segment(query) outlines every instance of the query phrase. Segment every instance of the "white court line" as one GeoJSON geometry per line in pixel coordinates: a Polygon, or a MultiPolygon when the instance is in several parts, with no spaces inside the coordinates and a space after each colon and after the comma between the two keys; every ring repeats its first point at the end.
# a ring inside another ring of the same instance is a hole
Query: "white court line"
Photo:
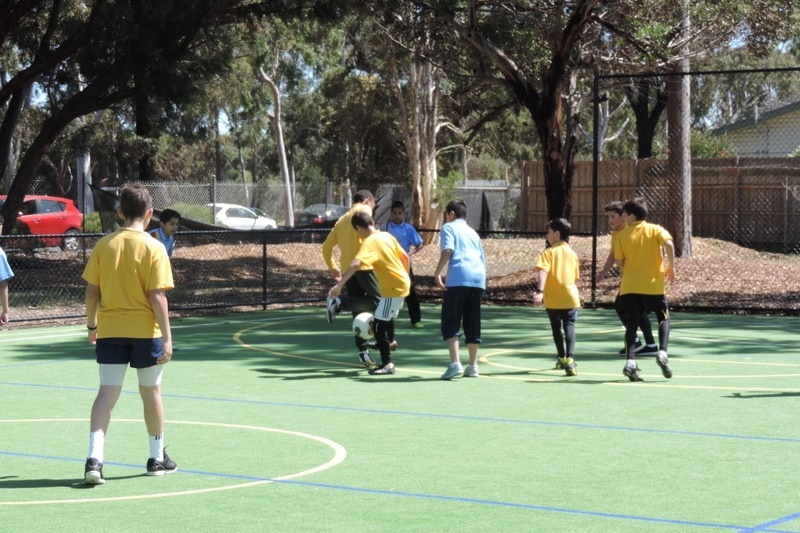
{"type": "MultiPolygon", "coordinates": [[[[106,501],[125,501],[166,497],[191,495],[245,488],[307,476],[333,467],[343,462],[347,455],[346,449],[341,445],[325,437],[287,430],[257,426],[195,421],[184,421],[168,420],[167,424],[179,424],[209,426],[270,432],[277,433],[309,439],[324,444],[334,450],[334,457],[326,463],[295,473],[226,486],[178,491],[100,498],[69,499],[59,500],[35,500],[0,502],[0,506],[10,506],[88,503],[106,501]]],[[[88,419],[12,419],[8,420],[0,420],[0,423],[63,422],[88,422],[88,419]]],[[[141,423],[143,420],[127,419],[115,419],[115,422],[134,422],[141,423]]]]}

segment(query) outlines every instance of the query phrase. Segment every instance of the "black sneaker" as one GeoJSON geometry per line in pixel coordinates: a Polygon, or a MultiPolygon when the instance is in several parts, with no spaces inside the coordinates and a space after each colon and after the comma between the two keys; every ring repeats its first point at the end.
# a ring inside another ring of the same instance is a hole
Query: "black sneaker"
{"type": "Polygon", "coordinates": [[[559,360],[562,366],[562,368],[567,376],[573,376],[577,375],[576,364],[572,357],[566,357],[559,360]]]}
{"type": "Polygon", "coordinates": [[[85,484],[90,485],[97,485],[104,484],[105,480],[103,474],[103,464],[95,458],[88,458],[85,465],[85,477],[84,475],[85,484]]]}
{"type": "Polygon", "coordinates": [[[393,363],[388,363],[390,364],[380,366],[376,368],[368,370],[369,375],[378,375],[395,374],[396,372],[395,368],[393,363]]]}
{"type": "Polygon", "coordinates": [[[170,459],[168,455],[164,452],[164,457],[162,461],[152,458],[148,459],[146,467],[148,476],[160,476],[174,472],[178,469],[176,463],[170,459]]]}
{"type": "Polygon", "coordinates": [[[564,363],[563,363],[561,358],[557,357],[555,363],[554,369],[558,370],[562,370],[565,369],[564,363]]]}
{"type": "MultiPolygon", "coordinates": [[[[635,354],[639,354],[640,352],[645,346],[637,336],[635,343],[635,354]]],[[[627,356],[627,347],[622,349],[618,352],[619,356],[623,357],[627,356]]]]}
{"type": "Polygon", "coordinates": [[[626,365],[623,370],[623,373],[631,382],[642,381],[641,372],[635,362],[633,365],[626,365]]]}

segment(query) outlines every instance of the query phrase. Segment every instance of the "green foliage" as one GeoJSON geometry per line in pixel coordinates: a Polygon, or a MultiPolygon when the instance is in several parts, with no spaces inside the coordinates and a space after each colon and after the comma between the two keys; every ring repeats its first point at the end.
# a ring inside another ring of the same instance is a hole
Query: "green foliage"
{"type": "Polygon", "coordinates": [[[441,174],[438,176],[437,187],[434,196],[439,205],[443,207],[449,202],[458,198],[457,185],[463,181],[463,175],[458,171],[452,171],[445,174],[441,174]]]}
{"type": "Polygon", "coordinates": [[[731,146],[729,140],[724,136],[716,136],[701,130],[693,130],[691,136],[691,158],[727,158],[736,157],[736,153],[731,146]]]}
{"type": "Polygon", "coordinates": [[[84,216],[84,233],[103,233],[103,230],[101,222],[100,215],[97,211],[84,216]]]}
{"type": "Polygon", "coordinates": [[[181,217],[209,224],[213,224],[213,214],[212,210],[204,205],[180,203],[175,204],[168,206],[181,214],[181,217]]]}
{"type": "Polygon", "coordinates": [[[793,152],[788,155],[788,157],[797,158],[795,157],[800,157],[800,146],[798,146],[793,152]]]}

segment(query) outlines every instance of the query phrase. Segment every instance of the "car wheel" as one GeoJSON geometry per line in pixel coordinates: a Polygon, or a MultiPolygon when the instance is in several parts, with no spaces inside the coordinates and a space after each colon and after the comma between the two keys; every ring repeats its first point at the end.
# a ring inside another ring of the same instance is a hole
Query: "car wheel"
{"type": "Polygon", "coordinates": [[[65,232],[62,242],[61,247],[63,251],[77,251],[80,246],[79,240],[77,236],[78,232],[72,229],[65,232]]]}

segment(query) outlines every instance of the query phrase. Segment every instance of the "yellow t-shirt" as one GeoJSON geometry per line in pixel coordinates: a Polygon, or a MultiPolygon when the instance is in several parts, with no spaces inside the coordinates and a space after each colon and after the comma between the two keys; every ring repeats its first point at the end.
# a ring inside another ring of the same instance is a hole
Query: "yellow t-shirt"
{"type": "Polygon", "coordinates": [[[380,296],[385,297],[404,297],[409,294],[410,286],[410,279],[401,258],[405,253],[396,239],[388,232],[375,231],[362,242],[361,247],[356,257],[364,264],[372,267],[379,286],[380,296]]]}
{"type": "MultiPolygon", "coordinates": [[[[338,245],[340,253],[339,261],[340,265],[339,268],[340,272],[346,271],[358,252],[361,245],[361,241],[351,223],[352,216],[357,212],[364,211],[372,216],[372,211],[370,207],[363,203],[357,203],[352,206],[350,210],[338,220],[324,241],[322,247],[323,258],[328,268],[332,271],[337,268],[333,258],[333,248],[338,245]]],[[[365,264],[358,270],[371,270],[365,264]]]]}
{"type": "Polygon", "coordinates": [[[174,288],[171,266],[164,246],[143,231],[127,228],[121,228],[99,240],[91,252],[82,276],[88,283],[99,286],[101,295],[98,312],[98,338],[160,338],[162,335],[150,303],[149,290],[168,290],[174,288]]]}
{"type": "Polygon", "coordinates": [[[664,244],[673,239],[668,231],[661,226],[643,221],[638,221],[628,225],[614,236],[613,248],[615,255],[615,259],[624,261],[621,280],[620,295],[629,294],[665,295],[665,272],[661,249],[664,244]]]}
{"type": "Polygon", "coordinates": [[[548,273],[543,292],[543,304],[548,309],[572,309],[580,307],[580,299],[576,283],[579,276],[579,261],[577,255],[565,241],[559,241],[543,251],[536,263],[536,270],[543,270],[548,273]]]}

